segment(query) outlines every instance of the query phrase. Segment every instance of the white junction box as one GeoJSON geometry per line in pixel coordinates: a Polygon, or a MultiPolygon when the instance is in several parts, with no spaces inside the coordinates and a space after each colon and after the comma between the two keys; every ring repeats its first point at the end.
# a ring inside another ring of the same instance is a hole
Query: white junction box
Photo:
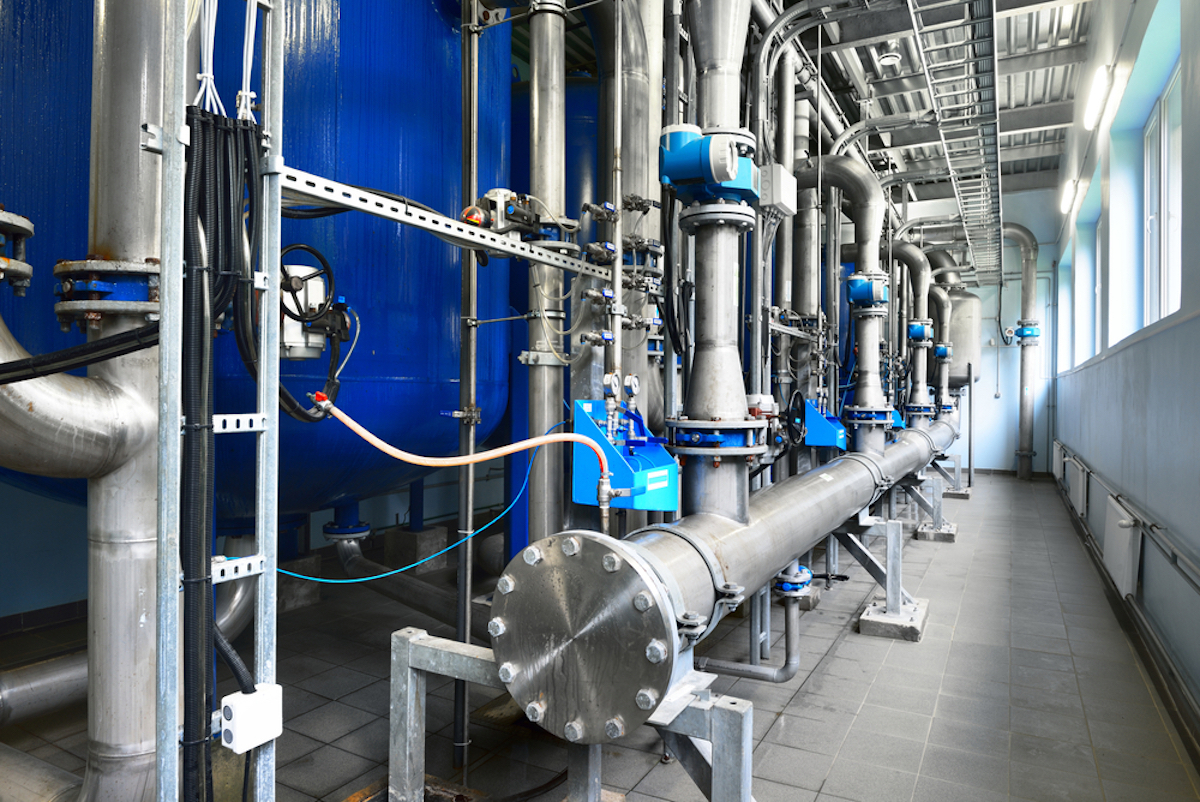
{"type": "Polygon", "coordinates": [[[256,692],[252,694],[236,693],[223,697],[221,701],[221,740],[223,744],[237,754],[242,754],[254,748],[277,738],[282,734],[282,685],[261,683],[256,685],[256,692]]]}

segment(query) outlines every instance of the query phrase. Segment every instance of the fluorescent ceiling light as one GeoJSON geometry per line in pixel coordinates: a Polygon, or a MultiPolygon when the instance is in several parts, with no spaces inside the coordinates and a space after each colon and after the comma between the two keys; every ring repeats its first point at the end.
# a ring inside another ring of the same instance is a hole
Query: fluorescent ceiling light
{"type": "Polygon", "coordinates": [[[1067,180],[1063,187],[1062,193],[1060,199],[1060,212],[1065,215],[1069,214],[1073,206],[1076,192],[1076,182],[1072,180],[1067,180]]]}
{"type": "Polygon", "coordinates": [[[1107,66],[1099,66],[1094,74],[1088,96],[1084,117],[1084,126],[1086,130],[1091,131],[1096,127],[1104,107],[1110,86],[1111,73],[1107,66]]]}

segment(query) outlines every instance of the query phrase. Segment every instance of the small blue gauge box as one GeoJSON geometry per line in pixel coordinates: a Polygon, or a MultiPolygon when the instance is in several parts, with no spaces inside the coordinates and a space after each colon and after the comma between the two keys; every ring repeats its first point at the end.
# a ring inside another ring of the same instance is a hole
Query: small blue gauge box
{"type": "MultiPolygon", "coordinates": [[[[672,455],[664,447],[665,439],[651,436],[640,416],[621,404],[621,426],[617,444],[610,443],[606,435],[606,409],[604,400],[581,400],[575,402],[574,432],[594,439],[608,457],[612,489],[629,489],[629,494],[612,497],[611,507],[642,510],[677,511],[679,504],[678,465],[672,455]]],[[[599,464],[595,453],[586,446],[575,442],[573,446],[572,498],[575,503],[596,506],[599,477],[599,464]]]]}

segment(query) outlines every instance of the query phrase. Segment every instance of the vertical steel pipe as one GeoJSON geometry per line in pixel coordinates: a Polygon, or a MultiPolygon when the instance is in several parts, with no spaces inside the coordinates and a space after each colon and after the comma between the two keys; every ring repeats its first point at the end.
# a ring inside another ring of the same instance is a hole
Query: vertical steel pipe
{"type": "MultiPolygon", "coordinates": [[[[529,17],[531,78],[530,95],[530,132],[531,192],[543,202],[553,215],[565,216],[565,3],[561,0],[540,0],[532,9],[529,17]]],[[[537,541],[559,530],[563,522],[563,479],[561,446],[550,446],[531,467],[529,493],[529,541],[537,541]]],[[[556,364],[529,364],[529,429],[530,436],[543,434],[560,420],[563,395],[563,366],[556,364]]],[[[556,270],[530,265],[529,309],[561,312],[562,302],[554,299],[562,295],[562,276],[556,270]]],[[[533,353],[563,350],[551,339],[542,320],[534,319],[529,322],[529,350],[533,353]]]]}
{"type": "MultiPolygon", "coordinates": [[[[1032,479],[1034,412],[1034,382],[1036,378],[1039,337],[1035,335],[1021,338],[1019,411],[1017,461],[1018,479],[1032,479]]],[[[1022,264],[1021,299],[1021,318],[1017,324],[1022,327],[1038,327],[1036,285],[1038,250],[1037,239],[1029,229],[1016,223],[1004,222],[1003,227],[1003,237],[1019,244],[1022,264]]]]}
{"type": "MultiPolygon", "coordinates": [[[[462,0],[461,53],[461,162],[462,206],[470,205],[477,195],[478,173],[478,104],[477,99],[479,51],[478,0],[462,0]]],[[[475,251],[461,248],[460,317],[460,390],[459,409],[463,412],[460,430],[460,454],[474,454],[476,445],[477,343],[477,268],[475,251]]],[[[471,643],[472,599],[473,540],[467,539],[457,549],[456,637],[460,642],[471,643]]],[[[454,763],[461,767],[465,785],[469,766],[469,704],[467,683],[456,679],[454,691],[454,763]]],[[[466,538],[474,529],[475,465],[469,464],[459,467],[458,486],[458,538],[466,538]]]]}
{"type": "MultiPolygon", "coordinates": [[[[738,341],[738,268],[742,234],[733,223],[712,221],[699,225],[695,233],[695,352],[684,412],[692,421],[744,421],[748,414],[738,341]]],[[[702,130],[739,126],[741,63],[750,14],[750,0],[719,2],[690,0],[686,10],[697,70],[697,121],[702,130]]],[[[708,512],[744,521],[748,515],[749,487],[747,462],[742,458],[692,457],[684,465],[682,488],[684,514],[708,512]]]]}

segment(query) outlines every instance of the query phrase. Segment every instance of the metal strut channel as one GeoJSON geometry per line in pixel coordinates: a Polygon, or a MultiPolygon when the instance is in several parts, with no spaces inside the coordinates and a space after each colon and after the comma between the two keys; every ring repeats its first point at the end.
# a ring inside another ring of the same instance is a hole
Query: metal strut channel
{"type": "Polygon", "coordinates": [[[978,270],[1000,272],[1003,239],[1000,200],[999,132],[994,0],[914,0],[909,4],[917,48],[924,70],[931,102],[937,117],[937,126],[973,262],[978,270]],[[953,22],[926,22],[926,17],[936,11],[943,21],[947,7],[962,7],[962,18],[953,22]]]}
{"type": "Polygon", "coordinates": [[[361,189],[297,170],[285,167],[281,170],[281,186],[284,197],[290,200],[312,201],[321,205],[360,211],[424,230],[457,247],[503,253],[510,257],[606,280],[611,279],[612,269],[599,266],[462,222],[458,220],[361,189]]]}

